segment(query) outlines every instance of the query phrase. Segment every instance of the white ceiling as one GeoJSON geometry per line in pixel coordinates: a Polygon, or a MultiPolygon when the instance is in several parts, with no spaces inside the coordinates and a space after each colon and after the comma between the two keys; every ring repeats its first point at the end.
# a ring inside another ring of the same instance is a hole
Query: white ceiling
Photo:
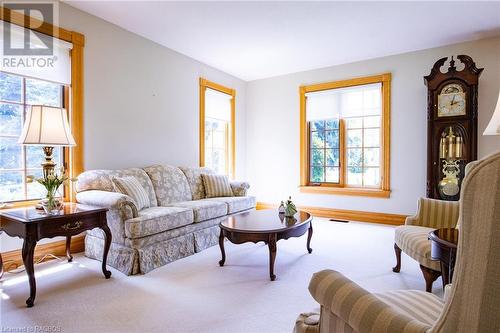
{"type": "Polygon", "coordinates": [[[242,79],[248,81],[306,70],[429,48],[470,40],[479,39],[500,34],[500,2],[295,2],[162,2],[130,1],[126,2],[106,1],[69,1],[70,5],[104,19],[132,32],[242,79]]]}

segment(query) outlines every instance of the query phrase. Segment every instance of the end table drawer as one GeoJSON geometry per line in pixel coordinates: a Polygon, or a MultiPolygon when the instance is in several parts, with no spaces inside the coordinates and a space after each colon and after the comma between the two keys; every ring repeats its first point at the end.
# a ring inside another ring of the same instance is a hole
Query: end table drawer
{"type": "Polygon", "coordinates": [[[39,226],[39,238],[59,236],[74,235],[78,234],[84,231],[92,229],[100,225],[99,220],[99,216],[98,214],[90,216],[78,217],[67,219],[57,219],[48,223],[39,226]]]}

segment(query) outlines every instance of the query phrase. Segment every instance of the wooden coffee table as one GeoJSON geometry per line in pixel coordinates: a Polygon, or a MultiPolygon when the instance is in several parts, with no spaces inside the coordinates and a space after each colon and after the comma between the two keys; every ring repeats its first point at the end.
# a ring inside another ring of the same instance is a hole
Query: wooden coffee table
{"type": "Polygon", "coordinates": [[[269,271],[271,282],[277,278],[274,272],[274,265],[277,249],[277,241],[294,237],[299,237],[303,235],[308,231],[307,246],[308,253],[312,252],[310,245],[313,231],[312,224],[312,218],[310,214],[302,211],[297,212],[293,218],[286,217],[282,214],[278,214],[278,210],[256,210],[231,216],[219,224],[220,228],[219,244],[222,256],[222,258],[219,262],[220,267],[224,265],[226,258],[224,246],[224,237],[235,244],[241,244],[247,242],[251,242],[256,243],[262,241],[268,245],[269,249],[269,271]]]}

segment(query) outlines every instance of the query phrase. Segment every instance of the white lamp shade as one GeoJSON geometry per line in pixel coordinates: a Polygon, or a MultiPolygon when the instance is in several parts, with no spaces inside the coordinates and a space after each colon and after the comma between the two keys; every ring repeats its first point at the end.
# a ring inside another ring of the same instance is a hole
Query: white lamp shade
{"type": "Polygon", "coordinates": [[[59,146],[72,146],[76,145],[75,141],[71,133],[67,117],[67,113],[65,109],[47,106],[33,105],[27,114],[22,133],[17,143],[28,145],[59,146]]]}
{"type": "Polygon", "coordinates": [[[500,135],[500,92],[499,95],[495,110],[494,111],[493,115],[483,134],[484,135],[500,135]]]}

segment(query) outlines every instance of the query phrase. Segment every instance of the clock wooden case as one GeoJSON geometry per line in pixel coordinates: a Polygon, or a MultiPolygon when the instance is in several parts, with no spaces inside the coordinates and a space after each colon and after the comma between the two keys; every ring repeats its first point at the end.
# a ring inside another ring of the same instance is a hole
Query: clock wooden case
{"type": "Polygon", "coordinates": [[[434,65],[429,75],[424,77],[425,83],[428,89],[428,111],[427,115],[428,129],[427,144],[428,148],[427,163],[427,197],[444,200],[458,200],[460,196],[460,189],[465,171],[465,165],[469,162],[477,159],[477,128],[478,106],[478,81],[483,68],[477,68],[472,58],[466,55],[457,55],[464,68],[461,70],[457,70],[453,56],[445,72],[440,71],[449,57],[439,59],[434,65]]]}

